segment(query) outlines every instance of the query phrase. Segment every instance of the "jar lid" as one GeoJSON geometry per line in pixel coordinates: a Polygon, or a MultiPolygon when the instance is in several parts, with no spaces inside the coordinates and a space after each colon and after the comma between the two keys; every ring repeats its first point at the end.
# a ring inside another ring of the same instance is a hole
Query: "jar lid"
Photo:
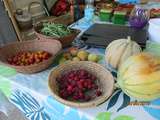
{"type": "Polygon", "coordinates": [[[17,15],[22,15],[23,14],[23,10],[21,9],[17,9],[16,12],[17,15]]]}
{"type": "Polygon", "coordinates": [[[16,17],[17,21],[24,22],[31,21],[32,19],[31,13],[30,15],[28,12],[24,11],[23,14],[19,15],[20,14],[16,14],[16,17]]]}

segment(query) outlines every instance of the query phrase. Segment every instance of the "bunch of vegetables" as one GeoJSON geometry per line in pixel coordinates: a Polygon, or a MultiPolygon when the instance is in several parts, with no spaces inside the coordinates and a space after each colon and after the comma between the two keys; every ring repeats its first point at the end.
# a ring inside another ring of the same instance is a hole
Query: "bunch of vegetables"
{"type": "Polygon", "coordinates": [[[66,26],[62,24],[48,23],[43,23],[43,28],[41,29],[41,33],[47,36],[59,38],[66,36],[72,33],[72,30],[66,26]]]}

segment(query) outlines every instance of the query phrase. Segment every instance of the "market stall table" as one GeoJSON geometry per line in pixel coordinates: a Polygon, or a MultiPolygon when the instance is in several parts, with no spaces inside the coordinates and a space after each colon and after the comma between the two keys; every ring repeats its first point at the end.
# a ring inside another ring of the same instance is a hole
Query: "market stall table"
{"type": "MultiPolygon", "coordinates": [[[[34,74],[29,75],[18,73],[14,70],[5,66],[0,65],[0,89],[5,92],[5,95],[7,95],[12,103],[13,103],[31,120],[90,120],[94,119],[99,120],[160,120],[160,99],[149,103],[141,103],[135,102],[134,98],[131,98],[126,95],[120,90],[116,90],[111,98],[104,103],[96,107],[82,109],[72,108],[64,105],[55,100],[51,95],[51,93],[48,88],[48,76],[50,72],[57,64],[53,64],[50,68],[42,72],[34,74]]],[[[88,47],[85,46],[84,49],[92,53],[98,54],[102,56],[102,60],[98,62],[106,68],[104,57],[105,49],[88,47]]],[[[73,28],[77,28],[82,30],[82,31],[86,30],[89,26],[81,27],[80,22],[72,25],[73,28]]],[[[116,75],[114,70],[110,72],[112,72],[115,77],[116,75]]],[[[0,103],[4,102],[3,101],[0,96],[0,103]]],[[[5,108],[5,104],[0,104],[4,106],[5,108]]]]}

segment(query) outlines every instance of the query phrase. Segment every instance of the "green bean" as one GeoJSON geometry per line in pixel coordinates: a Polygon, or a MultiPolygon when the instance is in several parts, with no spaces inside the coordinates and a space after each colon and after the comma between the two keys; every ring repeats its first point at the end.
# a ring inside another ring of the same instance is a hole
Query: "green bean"
{"type": "Polygon", "coordinates": [[[58,37],[63,37],[68,35],[72,33],[72,30],[66,26],[62,24],[48,23],[43,23],[43,28],[41,29],[41,33],[48,36],[56,37],[60,38],[58,37]]]}

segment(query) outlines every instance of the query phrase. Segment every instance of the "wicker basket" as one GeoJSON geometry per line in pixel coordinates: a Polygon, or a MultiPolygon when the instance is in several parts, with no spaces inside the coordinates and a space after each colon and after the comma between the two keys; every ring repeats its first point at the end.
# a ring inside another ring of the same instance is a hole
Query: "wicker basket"
{"type": "Polygon", "coordinates": [[[60,42],[56,40],[31,40],[33,41],[29,41],[17,42],[11,43],[7,45],[6,45],[0,49],[0,61],[1,63],[13,68],[18,72],[29,74],[42,71],[43,70],[47,68],[52,64],[53,60],[58,52],[60,51],[62,47],[60,42]],[[37,64],[30,65],[26,66],[17,66],[11,65],[7,62],[7,58],[11,57],[16,54],[23,51],[40,51],[38,50],[43,50],[48,52],[52,54],[52,58],[51,56],[48,60],[45,60],[37,64]]]}
{"type": "Polygon", "coordinates": [[[37,24],[34,25],[34,29],[36,36],[40,39],[55,39],[59,40],[62,44],[63,49],[64,48],[70,46],[73,41],[80,32],[80,30],[72,29],[73,31],[73,33],[67,36],[61,38],[51,37],[41,34],[40,32],[41,28],[42,30],[43,22],[58,23],[68,25],[66,21],[65,20],[63,21],[55,18],[51,19],[52,18],[48,19],[50,18],[43,20],[42,21],[37,23],[37,24]]]}
{"type": "Polygon", "coordinates": [[[60,102],[66,105],[73,107],[80,108],[93,107],[97,106],[107,100],[111,95],[113,91],[114,87],[114,79],[111,73],[106,69],[102,66],[96,63],[86,61],[74,62],[73,61],[65,64],[62,64],[58,67],[52,70],[51,74],[50,72],[49,80],[48,84],[50,89],[52,93],[54,98],[60,102]],[[65,100],[63,99],[59,96],[57,91],[58,91],[57,85],[56,78],[62,74],[71,70],[77,70],[79,69],[84,69],[90,72],[90,73],[95,75],[98,79],[101,87],[100,89],[102,90],[102,94],[101,96],[94,99],[90,101],[86,102],[79,103],[77,102],[65,100]]]}

